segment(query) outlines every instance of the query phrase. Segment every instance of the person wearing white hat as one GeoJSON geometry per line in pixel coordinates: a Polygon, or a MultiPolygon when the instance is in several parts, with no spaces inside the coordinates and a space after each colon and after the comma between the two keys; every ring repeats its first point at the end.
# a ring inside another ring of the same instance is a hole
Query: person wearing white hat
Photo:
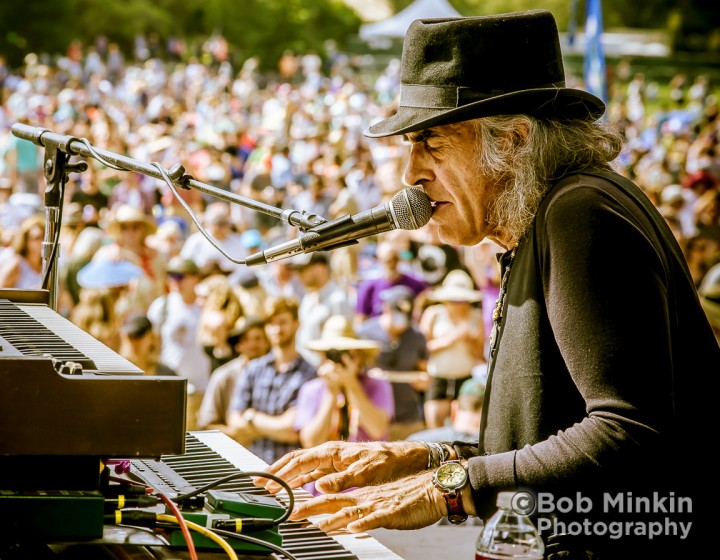
{"type": "Polygon", "coordinates": [[[319,338],[305,343],[308,349],[319,353],[322,357],[317,378],[307,382],[300,389],[294,423],[303,447],[311,447],[330,440],[365,441],[386,440],[394,410],[392,385],[388,381],[372,378],[367,375],[368,368],[381,346],[377,341],[357,338],[350,319],[342,315],[333,315],[326,321],[319,338]]]}
{"type": "Polygon", "coordinates": [[[142,269],[143,273],[142,277],[138,279],[136,289],[134,293],[132,306],[138,309],[146,309],[152,301],[164,292],[166,262],[162,261],[157,252],[146,243],[148,236],[154,233],[157,228],[155,221],[141,210],[133,206],[124,204],[115,207],[107,216],[105,229],[112,242],[101,247],[94,256],[92,260],[99,259],[114,261],[124,260],[134,263],[142,269]]]}
{"type": "Polygon", "coordinates": [[[485,333],[481,308],[472,305],[482,300],[482,293],[475,289],[473,281],[466,272],[458,269],[449,272],[440,287],[430,292],[428,298],[435,303],[426,308],[421,316],[419,328],[426,338],[429,355],[427,369],[431,382],[425,394],[424,410],[426,423],[429,428],[438,428],[443,426],[450,416],[452,401],[457,398],[460,387],[465,381],[471,378],[473,368],[484,362],[485,333]]]}

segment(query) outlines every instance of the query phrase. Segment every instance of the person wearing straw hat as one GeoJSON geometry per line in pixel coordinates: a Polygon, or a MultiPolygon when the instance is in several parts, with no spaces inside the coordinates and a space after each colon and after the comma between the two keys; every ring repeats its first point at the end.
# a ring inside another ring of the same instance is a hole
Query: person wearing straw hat
{"type": "MultiPolygon", "coordinates": [[[[702,476],[711,441],[703,431],[709,424],[706,382],[716,373],[720,352],[676,240],[655,207],[631,181],[613,172],[610,164],[621,151],[623,136],[601,121],[605,104],[590,93],[566,86],[558,30],[553,15],[544,9],[489,16],[416,20],[408,28],[402,53],[400,101],[396,113],[370,126],[367,137],[405,135],[411,151],[404,177],[406,184],[421,186],[431,201],[441,240],[472,247],[488,236],[506,251],[501,255],[502,281],[490,339],[489,366],[478,444],[403,442],[384,443],[332,442],[288,455],[267,469],[295,487],[313,480],[324,494],[296,506],[292,520],[329,513],[319,524],[320,529],[360,532],[380,527],[410,529],[431,525],[444,516],[457,524],[471,515],[490,516],[499,491],[520,490],[519,511],[536,515],[551,558],[637,558],[651,556],[687,555],[692,538],[705,535],[699,530],[684,540],[670,530],[649,538],[649,514],[611,511],[601,526],[604,498],[625,499],[682,496],[693,503],[685,519],[668,514],[671,522],[698,521],[702,500],[711,495],[702,476]],[[541,492],[555,501],[587,497],[596,507],[534,512],[532,498],[541,492]],[[608,521],[644,523],[644,530],[625,532],[620,539],[602,531],[608,521]]],[[[262,478],[257,483],[277,493],[281,486],[262,478]]]]}
{"type": "Polygon", "coordinates": [[[320,353],[322,358],[317,378],[307,382],[300,389],[294,423],[303,447],[311,447],[330,440],[363,441],[375,441],[387,439],[394,408],[392,385],[386,381],[369,377],[366,373],[381,345],[376,341],[358,338],[352,326],[351,320],[342,315],[333,315],[325,322],[320,338],[306,342],[307,349],[320,353]]]}
{"type": "Polygon", "coordinates": [[[147,238],[156,231],[157,227],[153,218],[147,215],[140,209],[130,205],[124,204],[115,207],[107,216],[105,231],[113,241],[103,246],[96,254],[94,258],[131,261],[143,269],[144,274],[138,296],[142,300],[139,306],[147,308],[151,301],[163,293],[165,278],[165,264],[158,255],[158,253],[147,244],[147,238]]]}
{"type": "Polygon", "coordinates": [[[428,299],[434,303],[425,309],[421,317],[419,328],[426,338],[429,355],[427,367],[431,380],[425,394],[424,410],[426,423],[429,428],[438,428],[444,425],[450,414],[451,402],[458,397],[460,387],[465,381],[471,378],[473,369],[484,361],[485,335],[481,308],[472,305],[482,300],[482,293],[475,289],[472,279],[466,272],[458,269],[449,272],[440,287],[430,292],[428,299]]]}

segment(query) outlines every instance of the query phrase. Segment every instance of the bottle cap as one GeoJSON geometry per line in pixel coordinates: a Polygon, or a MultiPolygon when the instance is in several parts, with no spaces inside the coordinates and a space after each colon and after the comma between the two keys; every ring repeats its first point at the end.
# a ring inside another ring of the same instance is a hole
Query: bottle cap
{"type": "Polygon", "coordinates": [[[516,493],[516,492],[512,491],[498,492],[496,505],[500,508],[509,509],[512,507],[512,500],[516,493]]]}

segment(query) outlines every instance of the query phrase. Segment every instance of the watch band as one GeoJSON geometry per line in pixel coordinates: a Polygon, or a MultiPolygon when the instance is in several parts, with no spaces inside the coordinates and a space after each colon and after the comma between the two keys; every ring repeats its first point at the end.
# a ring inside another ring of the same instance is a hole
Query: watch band
{"type": "Polygon", "coordinates": [[[452,524],[459,524],[467,521],[468,515],[464,508],[462,500],[462,490],[468,483],[467,470],[459,459],[458,460],[444,461],[437,471],[433,482],[440,491],[446,503],[448,521],[452,524]],[[453,487],[448,487],[441,483],[437,478],[440,471],[444,466],[449,464],[456,464],[465,470],[466,477],[464,482],[460,485],[453,487]]]}
{"type": "Polygon", "coordinates": [[[446,502],[448,513],[448,521],[452,524],[459,524],[464,522],[468,519],[468,515],[465,510],[462,501],[462,494],[461,489],[453,493],[445,492],[444,491],[443,496],[446,502]]]}

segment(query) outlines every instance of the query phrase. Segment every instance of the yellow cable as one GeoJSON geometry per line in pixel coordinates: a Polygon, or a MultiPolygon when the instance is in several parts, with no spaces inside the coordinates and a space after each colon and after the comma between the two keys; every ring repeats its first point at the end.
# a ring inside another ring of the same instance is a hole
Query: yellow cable
{"type": "MultiPolygon", "coordinates": [[[[212,531],[198,524],[185,520],[187,527],[209,538],[219,545],[227,554],[231,560],[239,560],[237,555],[233,548],[221,537],[212,531]]],[[[157,514],[157,520],[173,523],[179,526],[179,521],[173,516],[162,514],[157,514]]]]}

